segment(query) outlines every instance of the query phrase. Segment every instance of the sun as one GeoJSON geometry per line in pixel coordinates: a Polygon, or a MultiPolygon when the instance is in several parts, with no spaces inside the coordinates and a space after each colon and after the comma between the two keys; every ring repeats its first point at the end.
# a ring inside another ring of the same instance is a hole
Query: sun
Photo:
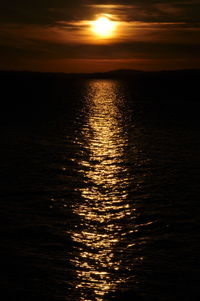
{"type": "Polygon", "coordinates": [[[100,37],[110,37],[112,36],[114,31],[116,27],[116,26],[115,22],[111,21],[108,17],[104,16],[100,17],[95,21],[92,22],[92,29],[95,34],[100,37]]]}

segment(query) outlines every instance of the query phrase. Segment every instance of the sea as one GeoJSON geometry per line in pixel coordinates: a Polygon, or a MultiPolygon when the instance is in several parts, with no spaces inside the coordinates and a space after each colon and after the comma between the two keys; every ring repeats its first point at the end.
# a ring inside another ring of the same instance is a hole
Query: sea
{"type": "MultiPolygon", "coordinates": [[[[200,144],[199,95],[191,90],[185,94],[183,81],[178,79],[170,81],[160,75],[142,78],[108,78],[102,77],[82,78],[34,74],[2,74],[1,79],[1,89],[5,90],[1,97],[1,120],[0,124],[1,144],[0,150],[1,164],[0,176],[1,270],[2,293],[6,296],[4,300],[28,300],[105,301],[155,300],[160,301],[199,300],[199,266],[200,242],[199,238],[200,212],[200,144]]],[[[191,82],[198,88],[198,80],[191,82]]]]}

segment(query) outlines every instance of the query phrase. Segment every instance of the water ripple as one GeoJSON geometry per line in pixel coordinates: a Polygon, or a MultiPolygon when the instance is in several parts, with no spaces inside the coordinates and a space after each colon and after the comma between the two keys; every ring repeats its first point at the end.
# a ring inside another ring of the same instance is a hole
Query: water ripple
{"type": "MultiPolygon", "coordinates": [[[[125,96],[122,92],[120,85],[114,81],[91,81],[89,85],[85,98],[85,106],[83,111],[84,117],[81,129],[73,140],[75,145],[79,146],[79,155],[72,159],[77,165],[77,173],[85,184],[75,189],[80,193],[81,200],[73,205],[73,212],[79,217],[80,225],[70,232],[74,245],[74,252],[77,255],[70,259],[77,273],[77,280],[76,289],[80,292],[81,300],[95,300],[99,301],[103,300],[108,292],[115,289],[119,285],[126,282],[129,277],[126,271],[135,269],[131,261],[127,262],[130,248],[137,248],[147,240],[144,238],[140,241],[133,236],[142,228],[147,227],[153,222],[137,223],[138,213],[135,205],[130,197],[131,186],[133,185],[137,191],[139,181],[136,183],[131,175],[127,151],[129,145],[128,126],[126,118],[129,111],[125,96]]],[[[142,165],[138,158],[139,149],[134,145],[134,157],[132,164],[142,165]]],[[[141,257],[134,261],[142,261],[141,257]]]]}

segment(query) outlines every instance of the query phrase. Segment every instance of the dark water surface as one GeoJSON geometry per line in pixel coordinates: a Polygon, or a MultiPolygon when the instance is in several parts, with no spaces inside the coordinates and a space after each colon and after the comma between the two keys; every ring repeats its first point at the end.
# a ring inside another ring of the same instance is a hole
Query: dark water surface
{"type": "Polygon", "coordinates": [[[200,164],[198,109],[197,103],[188,101],[182,103],[180,99],[164,100],[144,99],[135,94],[136,88],[124,81],[92,79],[78,82],[74,85],[66,85],[67,92],[58,91],[58,100],[62,96],[65,101],[47,116],[45,107],[39,112],[39,105],[32,110],[31,121],[28,114],[23,121],[23,114],[13,112],[7,123],[2,123],[1,130],[2,137],[1,156],[2,160],[1,177],[1,258],[2,262],[1,279],[8,300],[41,300],[103,301],[108,300],[196,300],[195,294],[199,292],[199,235],[198,228],[200,223],[199,196],[200,164]]]}

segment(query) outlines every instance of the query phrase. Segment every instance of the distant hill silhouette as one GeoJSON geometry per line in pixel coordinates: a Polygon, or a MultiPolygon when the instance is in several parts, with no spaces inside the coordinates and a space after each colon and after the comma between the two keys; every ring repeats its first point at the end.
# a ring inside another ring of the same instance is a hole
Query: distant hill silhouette
{"type": "Polygon", "coordinates": [[[145,71],[129,69],[120,69],[116,70],[112,70],[107,72],[101,72],[93,73],[93,76],[97,76],[110,77],[129,77],[145,73],[145,71]]]}
{"type": "Polygon", "coordinates": [[[48,72],[26,71],[15,71],[9,70],[11,71],[6,71],[0,70],[0,76],[9,75],[11,76],[19,74],[23,76],[30,76],[30,75],[34,76],[38,75],[39,76],[44,76],[51,77],[53,76],[66,78],[73,77],[73,78],[78,77],[76,78],[84,77],[88,78],[99,77],[103,77],[101,78],[107,77],[111,78],[116,77],[132,77],[145,75],[147,76],[158,75],[156,76],[169,75],[177,75],[175,76],[191,75],[195,76],[200,75],[200,69],[190,69],[172,70],[150,71],[146,71],[131,69],[117,69],[115,70],[111,70],[106,72],[84,73],[75,73],[53,72],[48,72]]]}

